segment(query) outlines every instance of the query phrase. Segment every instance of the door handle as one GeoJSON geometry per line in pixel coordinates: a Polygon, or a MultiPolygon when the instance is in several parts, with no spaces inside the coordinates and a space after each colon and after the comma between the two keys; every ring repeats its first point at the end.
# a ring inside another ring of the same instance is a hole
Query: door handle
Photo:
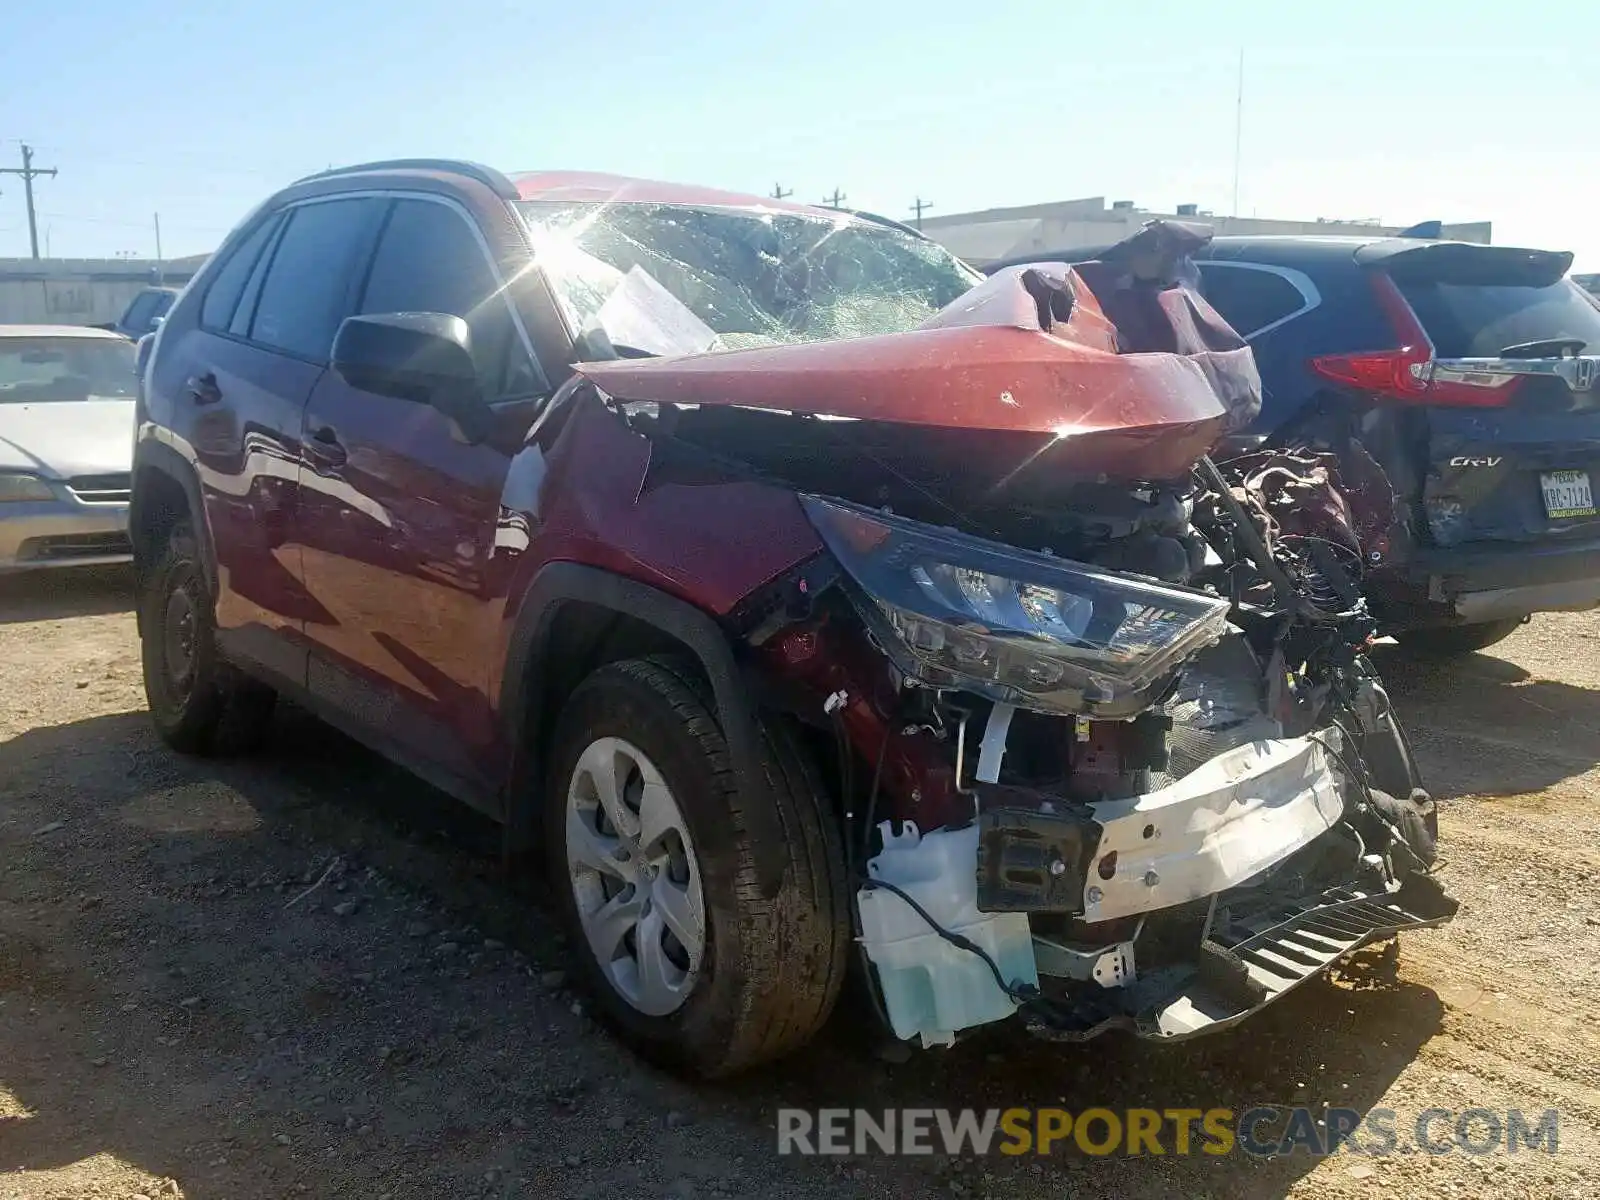
{"type": "Polygon", "coordinates": [[[307,443],[308,454],[329,466],[342,466],[347,460],[347,451],[338,439],[336,431],[330,426],[323,425],[314,431],[307,443]]]}
{"type": "Polygon", "coordinates": [[[214,373],[209,371],[189,377],[186,383],[186,394],[197,404],[204,405],[219,402],[222,398],[222,393],[214,373]]]}

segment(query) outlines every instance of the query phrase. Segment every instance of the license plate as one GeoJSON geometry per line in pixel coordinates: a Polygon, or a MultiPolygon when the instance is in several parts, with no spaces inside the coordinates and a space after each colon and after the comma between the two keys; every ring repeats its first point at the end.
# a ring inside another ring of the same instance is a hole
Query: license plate
{"type": "Polygon", "coordinates": [[[1600,515],[1595,505],[1588,471],[1563,470],[1540,474],[1544,505],[1549,518],[1554,519],[1600,515]]]}

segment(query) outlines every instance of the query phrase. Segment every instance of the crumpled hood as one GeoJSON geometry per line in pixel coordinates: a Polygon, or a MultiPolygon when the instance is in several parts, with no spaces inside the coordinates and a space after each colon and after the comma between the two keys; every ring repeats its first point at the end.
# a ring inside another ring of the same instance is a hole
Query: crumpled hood
{"type": "Polygon", "coordinates": [[[1259,403],[1259,385],[1248,348],[1234,335],[1233,344],[1191,355],[1179,352],[1118,353],[1118,331],[1107,318],[1095,294],[1070,267],[1042,264],[999,271],[914,330],[903,333],[666,358],[580,363],[577,370],[614,399],[705,406],[734,406],[931,427],[1045,434],[1057,439],[1085,439],[1084,451],[1103,471],[1162,478],[1183,473],[1233,424],[1228,381],[1219,384],[1216,355],[1231,356],[1224,371],[1259,403]]]}
{"type": "Polygon", "coordinates": [[[24,471],[61,479],[84,475],[123,473],[132,471],[134,403],[132,399],[87,400],[0,405],[0,470],[24,471]]]}

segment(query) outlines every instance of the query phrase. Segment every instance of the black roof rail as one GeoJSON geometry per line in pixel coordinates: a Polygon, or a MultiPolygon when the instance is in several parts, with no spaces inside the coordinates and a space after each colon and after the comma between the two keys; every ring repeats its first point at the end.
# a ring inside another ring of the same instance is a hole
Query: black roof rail
{"type": "Polygon", "coordinates": [[[503,199],[516,201],[520,196],[516,188],[504,174],[490,167],[478,163],[461,160],[422,158],[405,158],[353,164],[326,170],[295,180],[296,184],[346,175],[387,170],[431,170],[463,175],[487,186],[503,199]]]}

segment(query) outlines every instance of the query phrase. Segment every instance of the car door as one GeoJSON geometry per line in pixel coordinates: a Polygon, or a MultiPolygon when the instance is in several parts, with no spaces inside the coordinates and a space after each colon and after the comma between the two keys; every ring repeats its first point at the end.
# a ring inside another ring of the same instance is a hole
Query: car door
{"type": "Polygon", "coordinates": [[[490,808],[497,726],[487,687],[500,599],[490,593],[489,568],[505,476],[534,402],[546,389],[480,231],[466,210],[440,196],[403,196],[390,200],[357,309],[359,313],[442,312],[467,320],[483,392],[502,419],[504,437],[471,445],[449,419],[430,406],[361,391],[330,371],[317,383],[305,413],[303,443],[306,449],[300,531],[306,586],[323,616],[307,623],[312,695],[361,725],[389,754],[467,799],[490,808]]]}
{"type": "Polygon", "coordinates": [[[199,306],[188,306],[165,336],[169,348],[151,385],[165,407],[167,428],[192,454],[218,572],[216,620],[220,645],[230,658],[247,661],[284,684],[304,686],[306,655],[301,631],[308,612],[300,576],[299,550],[288,541],[298,490],[299,443],[305,403],[323,371],[336,308],[347,303],[360,231],[372,228],[378,206],[355,199],[320,202],[265,214],[234,243],[207,282],[199,306]]]}

